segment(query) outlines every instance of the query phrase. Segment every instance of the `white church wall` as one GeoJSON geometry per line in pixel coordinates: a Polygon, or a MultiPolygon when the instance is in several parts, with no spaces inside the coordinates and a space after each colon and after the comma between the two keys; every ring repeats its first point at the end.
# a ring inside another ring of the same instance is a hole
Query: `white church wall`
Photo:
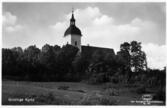
{"type": "Polygon", "coordinates": [[[78,47],[80,52],[81,52],[81,36],[77,35],[68,35],[64,37],[63,41],[63,45],[69,44],[74,46],[78,47]],[[77,45],[76,43],[77,41],[77,45]]]}
{"type": "Polygon", "coordinates": [[[71,45],[78,47],[81,53],[81,36],[77,35],[71,35],[71,45]]]}

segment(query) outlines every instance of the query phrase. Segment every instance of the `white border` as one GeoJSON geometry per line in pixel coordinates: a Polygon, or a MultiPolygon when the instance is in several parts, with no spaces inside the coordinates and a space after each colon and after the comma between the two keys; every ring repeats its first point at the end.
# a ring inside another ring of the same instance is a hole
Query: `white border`
{"type": "MultiPolygon", "coordinates": [[[[1,9],[0,14],[1,14],[0,18],[1,20],[0,25],[1,23],[0,30],[0,35],[1,33],[0,40],[0,48],[2,49],[2,3],[5,2],[78,2],[83,3],[81,2],[85,3],[84,2],[88,3],[93,2],[119,2],[117,3],[126,2],[140,2],[138,3],[145,2],[165,2],[166,4],[166,0],[1,0],[0,3],[0,11],[1,9]]],[[[124,106],[119,105],[117,106],[112,105],[114,106],[72,106],[66,105],[68,106],[62,105],[34,105],[36,106],[28,105],[24,106],[24,105],[17,106],[15,105],[11,106],[13,105],[7,106],[8,105],[4,106],[4,104],[2,107],[2,71],[0,71],[1,72],[0,75],[0,94],[1,98],[0,103],[0,107],[5,108],[14,108],[12,107],[16,108],[18,107],[23,108],[27,107],[36,108],[46,107],[51,108],[56,108],[54,107],[59,108],[85,108],[89,107],[94,108],[114,107],[123,108],[135,108],[133,107],[137,108],[141,107],[160,108],[166,108],[166,106],[136,106],[138,105],[134,106],[130,106],[132,105],[128,106],[129,105],[124,106]]],[[[0,61],[0,70],[2,70],[2,54],[1,52],[2,50],[0,50],[0,57],[1,55],[0,59],[1,63],[0,61]]],[[[167,98],[166,100],[166,105],[167,103],[167,98]]],[[[166,41],[167,43],[167,39],[166,37],[166,41]]],[[[167,21],[166,24],[167,26],[167,21]]],[[[167,79],[167,74],[166,77],[167,79]]],[[[167,80],[166,83],[167,85],[167,80]]],[[[167,9],[167,6],[166,7],[167,9]]]]}
{"type": "Polygon", "coordinates": [[[166,2],[166,0],[0,0],[3,2],[166,2]]]}

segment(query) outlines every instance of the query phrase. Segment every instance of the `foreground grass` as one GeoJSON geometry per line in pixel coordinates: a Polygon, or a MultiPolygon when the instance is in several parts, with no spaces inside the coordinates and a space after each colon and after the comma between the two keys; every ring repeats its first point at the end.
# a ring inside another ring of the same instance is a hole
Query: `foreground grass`
{"type": "MultiPolygon", "coordinates": [[[[11,81],[3,81],[2,84],[2,104],[5,105],[136,105],[136,103],[131,103],[132,100],[141,100],[141,95],[138,94],[134,92],[132,92],[134,88],[124,87],[120,85],[117,85],[111,84],[108,86],[107,84],[95,85],[90,85],[83,83],[60,82],[27,82],[21,81],[23,82],[11,81]],[[11,99],[19,99],[17,100],[12,100],[11,102],[11,99]]],[[[141,105],[143,104],[139,104],[137,105],[141,105]]]]}

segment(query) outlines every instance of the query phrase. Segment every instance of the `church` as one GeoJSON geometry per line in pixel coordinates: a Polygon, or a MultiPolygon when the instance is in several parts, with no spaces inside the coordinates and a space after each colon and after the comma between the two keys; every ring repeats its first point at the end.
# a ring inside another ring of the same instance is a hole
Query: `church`
{"type": "Polygon", "coordinates": [[[92,46],[85,46],[81,44],[82,33],[80,29],[76,26],[75,22],[74,13],[72,9],[72,15],[70,21],[70,25],[65,32],[64,35],[65,44],[69,44],[74,46],[78,48],[80,53],[83,55],[85,55],[85,54],[90,56],[91,55],[95,52],[97,51],[101,51],[109,53],[113,55],[115,55],[114,50],[110,48],[104,48],[92,46]]]}

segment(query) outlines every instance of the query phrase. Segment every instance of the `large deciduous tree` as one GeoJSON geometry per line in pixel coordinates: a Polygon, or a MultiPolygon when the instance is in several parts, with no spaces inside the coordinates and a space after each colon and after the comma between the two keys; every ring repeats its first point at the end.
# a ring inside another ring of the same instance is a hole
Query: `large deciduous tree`
{"type": "Polygon", "coordinates": [[[130,43],[131,47],[131,63],[130,61],[131,65],[131,69],[132,67],[133,71],[138,72],[144,70],[148,69],[147,68],[146,56],[145,52],[141,50],[142,46],[141,48],[141,42],[133,41],[130,43]]]}
{"type": "Polygon", "coordinates": [[[140,71],[145,70],[147,69],[147,65],[146,56],[145,52],[141,50],[142,46],[141,48],[141,43],[136,41],[132,41],[131,43],[125,42],[124,43],[120,45],[120,51],[116,54],[121,57],[124,63],[124,68],[125,70],[129,70],[129,69],[135,72],[139,72],[140,71]]]}

